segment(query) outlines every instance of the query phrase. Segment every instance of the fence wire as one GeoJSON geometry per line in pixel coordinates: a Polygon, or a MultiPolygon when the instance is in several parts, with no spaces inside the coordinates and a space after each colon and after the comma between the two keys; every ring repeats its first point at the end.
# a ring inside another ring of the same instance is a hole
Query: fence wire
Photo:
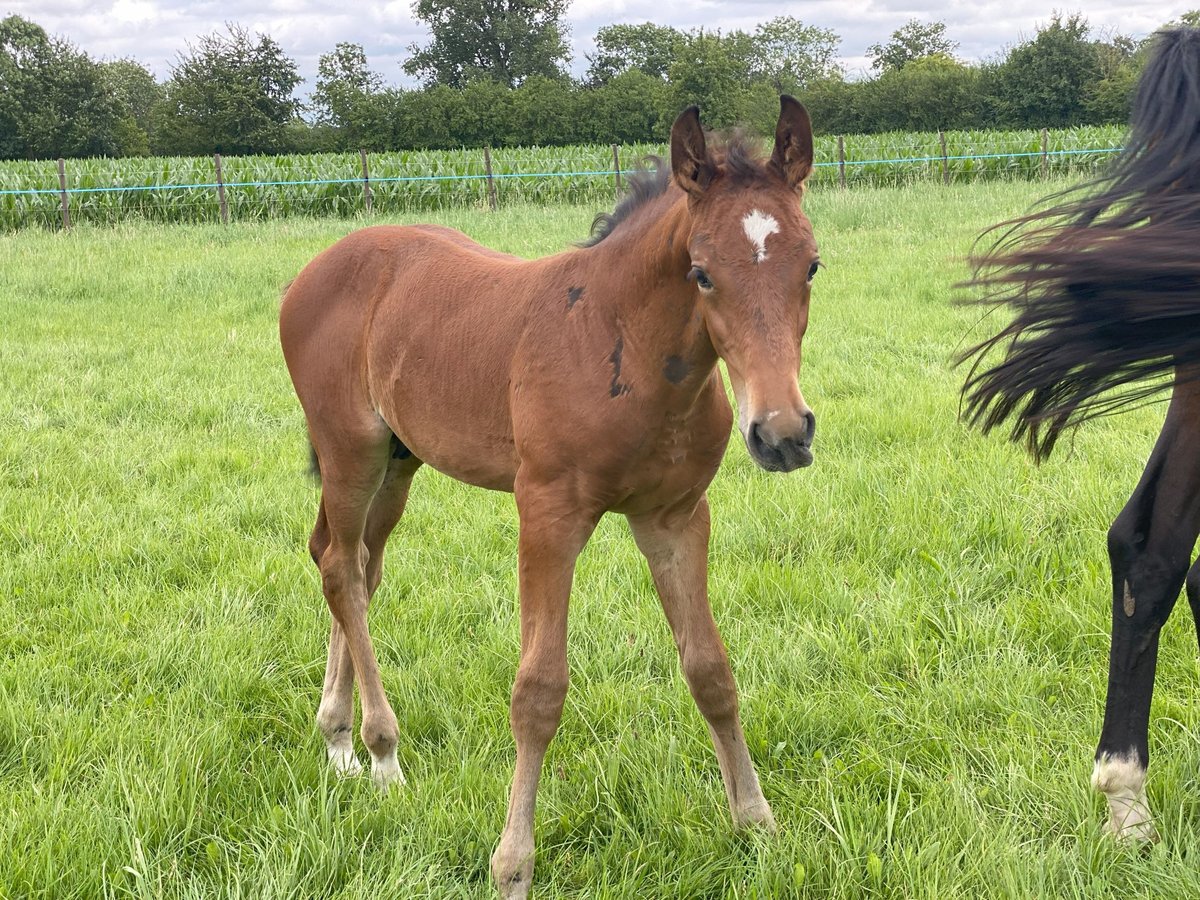
{"type": "MultiPolygon", "coordinates": [[[[0,228],[13,229],[32,224],[50,227],[61,225],[64,205],[72,223],[84,221],[110,224],[130,218],[167,223],[242,220],[321,215],[352,217],[366,212],[366,192],[370,192],[372,213],[411,212],[503,202],[611,202],[631,170],[613,146],[609,159],[616,167],[575,168],[570,157],[550,161],[564,166],[558,171],[544,165],[525,172],[511,170],[536,157],[532,151],[481,157],[464,152],[435,161],[429,174],[401,174],[406,162],[431,169],[429,154],[381,154],[374,158],[376,171],[363,178],[358,156],[326,155],[321,157],[233,158],[222,161],[229,180],[157,180],[180,170],[199,175],[206,164],[213,175],[214,160],[178,159],[134,172],[122,169],[117,161],[105,161],[113,171],[105,171],[93,161],[65,162],[66,184],[47,186],[60,179],[21,163],[19,171],[0,169],[0,185],[34,181],[34,186],[0,186],[0,228]],[[269,177],[270,170],[311,164],[347,166],[351,159],[359,171],[352,178],[269,177]],[[460,171],[437,172],[456,163],[460,171]],[[246,178],[259,170],[268,177],[246,178]]],[[[871,155],[869,141],[838,149],[841,159],[816,161],[810,181],[817,185],[892,185],[937,178],[948,183],[988,178],[1025,178],[1090,171],[1121,147],[1105,146],[1049,149],[1044,131],[1039,149],[1004,152],[947,152],[908,156],[871,155]]],[[[666,147],[640,145],[624,149],[636,159],[664,155],[666,147]]],[[[588,154],[610,153],[608,148],[587,148],[588,154]]]]}

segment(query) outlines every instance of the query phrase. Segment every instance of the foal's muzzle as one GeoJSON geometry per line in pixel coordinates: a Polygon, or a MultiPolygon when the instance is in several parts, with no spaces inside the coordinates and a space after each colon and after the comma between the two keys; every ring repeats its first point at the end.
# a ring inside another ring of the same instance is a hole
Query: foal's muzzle
{"type": "Polygon", "coordinates": [[[758,420],[751,423],[746,435],[747,447],[754,461],[764,470],[778,472],[789,472],[812,464],[813,458],[811,447],[815,432],[815,415],[808,409],[792,429],[781,432],[768,421],[758,420]]]}

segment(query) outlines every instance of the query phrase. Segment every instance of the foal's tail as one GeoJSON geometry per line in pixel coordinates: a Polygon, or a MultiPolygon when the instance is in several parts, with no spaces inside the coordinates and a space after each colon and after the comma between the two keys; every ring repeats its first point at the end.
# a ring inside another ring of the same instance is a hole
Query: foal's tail
{"type": "Polygon", "coordinates": [[[321,470],[318,456],[310,436],[309,441],[309,454],[310,458],[309,471],[309,475],[319,483],[321,480],[321,470]]]}
{"type": "Polygon", "coordinates": [[[975,302],[1012,307],[1017,317],[1005,329],[965,352],[958,362],[972,361],[963,392],[966,419],[988,431],[1013,417],[1011,439],[1025,442],[1037,460],[1048,457],[1063,429],[1161,392],[1172,384],[1162,377],[1176,367],[1200,361],[1200,28],[1178,28],[1161,32],[1138,85],[1125,149],[1099,178],[1049,198],[1050,207],[990,229],[988,235],[1000,231],[990,249],[972,256],[973,278],[966,286],[981,291],[975,302]],[[999,347],[1004,357],[993,365],[987,357],[999,347]]]}

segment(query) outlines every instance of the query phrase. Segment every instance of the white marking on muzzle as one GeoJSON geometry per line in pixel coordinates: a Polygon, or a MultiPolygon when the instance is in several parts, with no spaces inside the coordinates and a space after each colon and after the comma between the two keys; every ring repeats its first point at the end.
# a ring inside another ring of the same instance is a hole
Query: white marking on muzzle
{"type": "Polygon", "coordinates": [[[767,259],[766,244],[766,239],[779,231],[778,222],[774,217],[755,208],[743,218],[743,224],[744,232],[754,246],[754,257],[756,264],[767,259]]]}
{"type": "Polygon", "coordinates": [[[1110,820],[1106,829],[1119,841],[1150,842],[1157,839],[1145,791],[1146,770],[1140,763],[1135,753],[1132,751],[1123,756],[1104,755],[1096,761],[1092,777],[1092,786],[1106,796],[1110,811],[1110,820]]]}

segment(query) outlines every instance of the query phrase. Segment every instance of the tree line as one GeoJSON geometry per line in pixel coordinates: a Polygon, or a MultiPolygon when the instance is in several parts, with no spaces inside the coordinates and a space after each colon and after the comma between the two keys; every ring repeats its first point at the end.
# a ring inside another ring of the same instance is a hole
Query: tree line
{"type": "MultiPolygon", "coordinates": [[[[136,59],[95,61],[67,40],[18,15],[0,20],[0,158],[276,153],[664,141],[679,109],[700,103],[707,123],[720,127],[742,123],[765,131],[775,120],[779,92],[794,93],[809,106],[817,132],[842,134],[945,129],[1053,127],[1124,122],[1149,41],[1120,34],[1096,35],[1084,16],[1056,14],[1031,37],[992,59],[973,65],[958,59],[944,23],[912,20],[869,49],[870,77],[850,79],[838,61],[839,35],[789,16],[776,17],[749,31],[682,30],[650,23],[601,27],[584,76],[571,78],[565,16],[570,0],[416,0],[412,8],[432,32],[428,44],[410,46],[402,67],[421,87],[393,87],[371,67],[361,44],[341,43],[320,58],[315,86],[304,100],[297,65],[271,37],[233,25],[199,38],[178,55],[169,78],[161,83],[136,59]]],[[[1200,11],[1191,11],[1172,24],[1200,25],[1200,11]]]]}

